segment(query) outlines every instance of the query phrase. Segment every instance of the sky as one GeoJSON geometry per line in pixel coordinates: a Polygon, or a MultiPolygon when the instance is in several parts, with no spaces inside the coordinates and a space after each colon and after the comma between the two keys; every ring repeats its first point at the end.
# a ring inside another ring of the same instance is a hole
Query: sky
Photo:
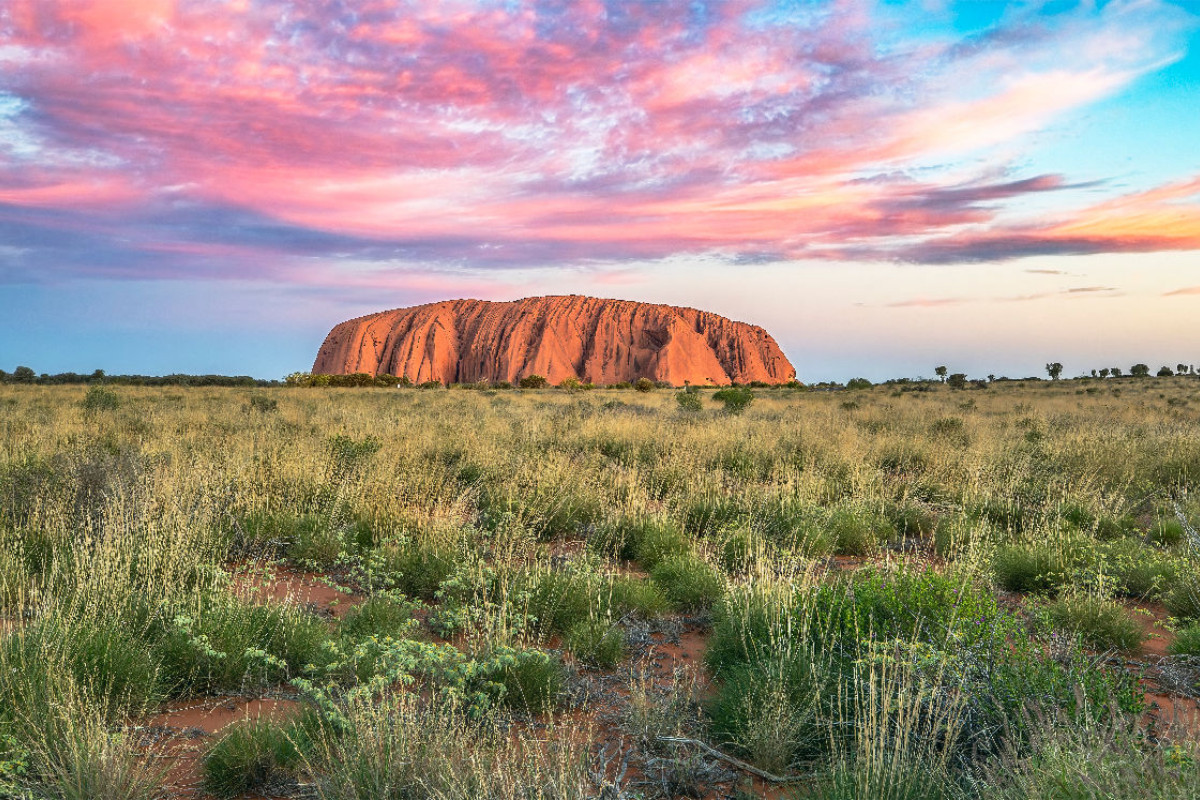
{"type": "Polygon", "coordinates": [[[309,369],[323,337],[335,323],[370,312],[459,297],[501,300],[570,293],[698,307],[767,328],[806,381],[931,376],[938,364],[973,375],[1038,375],[1053,360],[1074,376],[1103,366],[1200,364],[1200,0],[986,2],[859,0],[6,0],[0,3],[0,370],[28,364],[38,372],[219,373],[274,378],[309,369]]]}

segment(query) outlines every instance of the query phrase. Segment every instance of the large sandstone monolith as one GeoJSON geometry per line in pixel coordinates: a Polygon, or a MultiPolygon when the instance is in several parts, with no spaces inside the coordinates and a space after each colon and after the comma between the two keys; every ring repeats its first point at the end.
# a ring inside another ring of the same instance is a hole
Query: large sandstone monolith
{"type": "Polygon", "coordinates": [[[782,383],[795,379],[795,370],[772,337],[760,327],[690,308],[570,295],[528,298],[510,302],[454,300],[377,313],[344,322],[331,329],[319,351],[312,371],[317,374],[371,373],[404,376],[415,382],[436,381],[452,383],[511,381],[536,373],[556,384],[569,377],[602,385],[645,378],[674,384],[782,383]]]}

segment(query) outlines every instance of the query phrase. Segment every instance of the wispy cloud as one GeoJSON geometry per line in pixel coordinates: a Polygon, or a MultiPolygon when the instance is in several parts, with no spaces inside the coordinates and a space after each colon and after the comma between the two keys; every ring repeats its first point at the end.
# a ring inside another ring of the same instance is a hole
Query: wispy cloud
{"type": "Polygon", "coordinates": [[[867,258],[931,263],[1003,260],[1027,255],[1200,249],[1200,179],[1114,198],[1115,186],[1056,174],[1021,175],[1004,153],[1063,114],[1114,94],[1176,57],[1193,19],[1168,3],[1114,3],[1038,21],[1015,12],[996,28],[965,42],[943,37],[908,38],[883,31],[865,3],[831,3],[803,11],[752,0],[495,3],[371,0],[351,4],[318,1],[12,0],[0,20],[0,216],[0,231],[23,252],[0,256],[0,280],[47,280],[64,276],[225,278],[247,272],[270,279],[306,281],[305,259],[494,268],[657,259],[684,253],[716,253],[734,262],[804,258],[867,258]],[[1024,202],[1054,197],[1057,211],[1020,220],[1024,202]],[[1102,189],[1109,199],[1077,206],[1082,189],[1102,189]]]}

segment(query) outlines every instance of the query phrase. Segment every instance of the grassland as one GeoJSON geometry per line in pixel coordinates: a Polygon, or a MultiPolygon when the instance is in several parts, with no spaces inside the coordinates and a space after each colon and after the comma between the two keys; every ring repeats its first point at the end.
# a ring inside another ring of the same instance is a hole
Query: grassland
{"type": "Polygon", "coordinates": [[[1200,732],[1193,714],[1200,683],[1200,379],[1184,377],[1016,383],[956,391],[940,385],[827,392],[765,389],[739,414],[705,393],[678,401],[676,391],[0,387],[0,798],[106,798],[294,796],[363,800],[414,798],[750,797],[847,798],[1194,798],[1200,795],[1200,732]],[[197,708],[222,724],[183,724],[197,708]]]}

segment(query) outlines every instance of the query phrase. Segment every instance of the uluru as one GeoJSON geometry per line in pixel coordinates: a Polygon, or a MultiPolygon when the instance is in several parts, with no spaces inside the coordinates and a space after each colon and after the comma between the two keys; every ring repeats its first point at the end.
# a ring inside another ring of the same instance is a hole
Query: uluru
{"type": "Polygon", "coordinates": [[[556,384],[570,377],[602,386],[645,378],[677,385],[723,385],[761,381],[774,384],[795,380],[795,370],[772,336],[763,328],[696,309],[666,305],[572,295],[528,298],[507,302],[460,299],[380,312],[342,322],[329,331],[312,366],[315,374],[386,373],[418,382],[462,383],[514,381],[538,374],[556,384]]]}

